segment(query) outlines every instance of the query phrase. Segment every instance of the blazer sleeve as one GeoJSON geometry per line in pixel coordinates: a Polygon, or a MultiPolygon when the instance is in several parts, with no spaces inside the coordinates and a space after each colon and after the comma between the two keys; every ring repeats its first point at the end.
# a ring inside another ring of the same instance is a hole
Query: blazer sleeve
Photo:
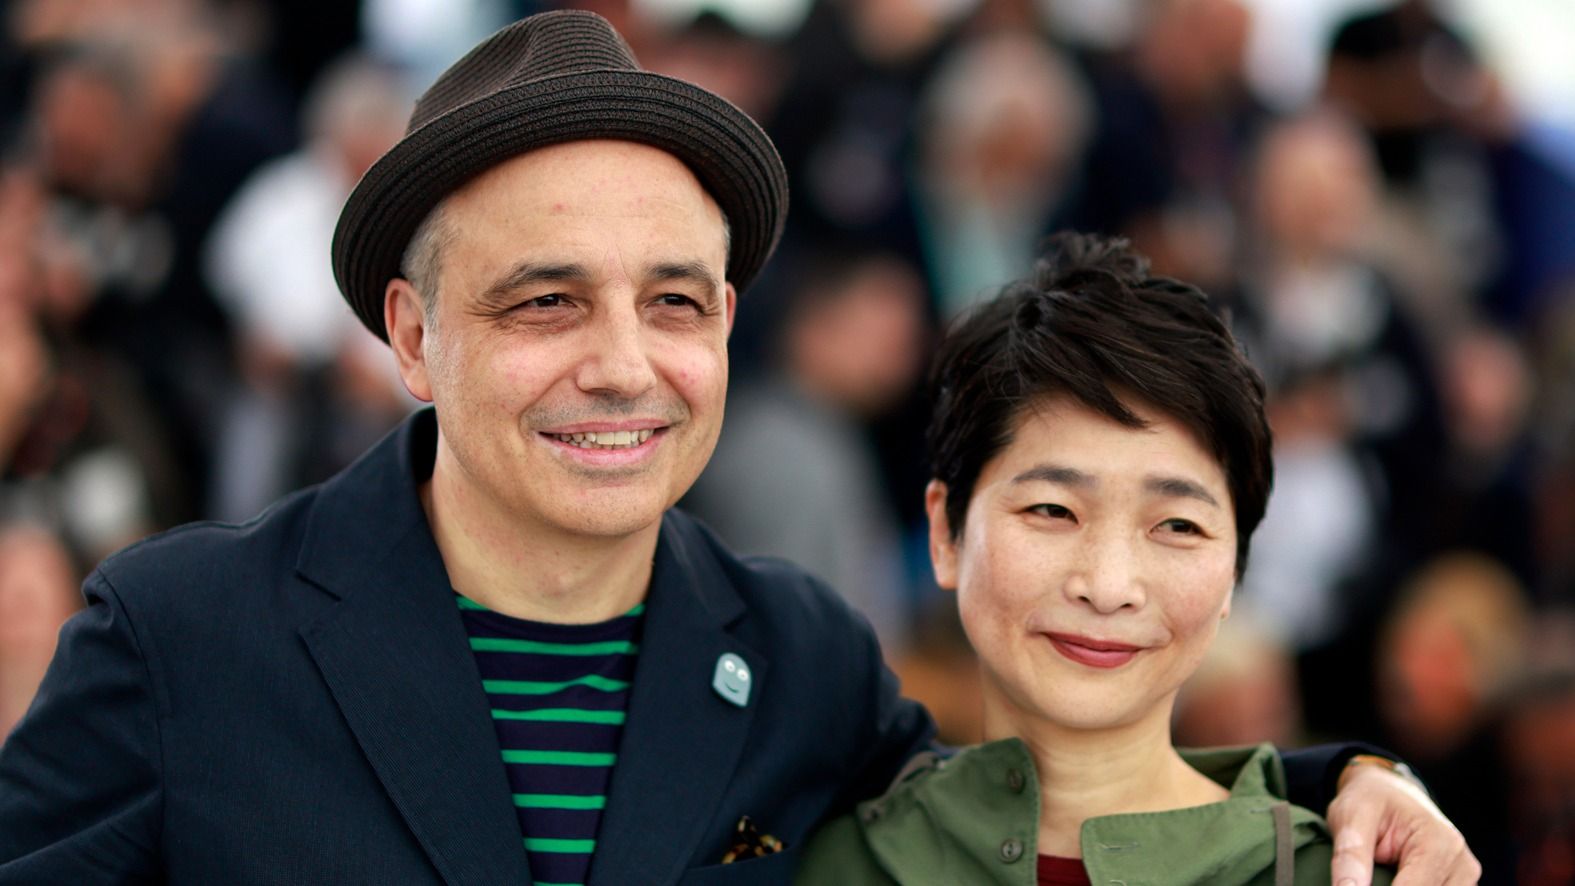
{"type": "Polygon", "coordinates": [[[54,657],[30,710],[0,748],[0,883],[97,884],[158,880],[162,797],[159,723],[149,667],[124,607],[105,576],[96,571],[83,586],[88,606],[64,625],[54,657]]]}
{"type": "Polygon", "coordinates": [[[919,752],[930,749],[934,738],[935,727],[927,711],[917,702],[900,696],[898,679],[884,663],[877,639],[867,623],[859,619],[864,679],[858,682],[863,694],[851,701],[867,712],[864,722],[864,733],[844,787],[830,811],[831,817],[846,812],[859,802],[884,793],[907,761],[919,752]]]}
{"type": "Polygon", "coordinates": [[[1280,752],[1287,782],[1287,799],[1294,804],[1326,815],[1328,807],[1336,795],[1339,777],[1347,763],[1355,756],[1361,754],[1375,755],[1398,761],[1398,757],[1386,750],[1369,744],[1353,743],[1327,744],[1296,750],[1284,750],[1280,752]]]}

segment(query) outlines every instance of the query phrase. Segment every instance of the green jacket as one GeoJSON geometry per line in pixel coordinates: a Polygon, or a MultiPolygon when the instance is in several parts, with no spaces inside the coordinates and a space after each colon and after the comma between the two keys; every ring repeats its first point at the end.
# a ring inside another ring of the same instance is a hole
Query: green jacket
{"type": "MultiPolygon", "coordinates": [[[[968,884],[1031,886],[1037,883],[1036,859],[1039,801],[1034,763],[1021,740],[1007,739],[966,749],[946,760],[931,756],[881,797],[861,804],[854,813],[831,821],[807,843],[796,883],[817,886],[840,884],[968,884]]],[[[1251,748],[1182,753],[1189,764],[1231,791],[1229,799],[1203,806],[1162,812],[1110,815],[1085,821],[1081,834],[1082,857],[1093,885],[1190,884],[1328,885],[1332,846],[1326,823],[1317,813],[1284,802],[1285,780],[1278,755],[1270,744],[1251,748]]],[[[1390,873],[1379,870],[1374,884],[1388,884],[1390,873]]]]}

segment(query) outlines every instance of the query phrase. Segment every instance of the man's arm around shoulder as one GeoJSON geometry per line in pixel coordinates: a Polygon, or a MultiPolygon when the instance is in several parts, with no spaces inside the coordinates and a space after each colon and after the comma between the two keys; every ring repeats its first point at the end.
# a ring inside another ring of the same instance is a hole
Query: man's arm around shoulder
{"type": "Polygon", "coordinates": [[[123,883],[158,878],[162,811],[161,754],[158,711],[146,656],[119,596],[101,572],[95,572],[83,586],[88,608],[72,618],[62,630],[57,651],[31,709],[0,748],[0,883],[123,883]]]}

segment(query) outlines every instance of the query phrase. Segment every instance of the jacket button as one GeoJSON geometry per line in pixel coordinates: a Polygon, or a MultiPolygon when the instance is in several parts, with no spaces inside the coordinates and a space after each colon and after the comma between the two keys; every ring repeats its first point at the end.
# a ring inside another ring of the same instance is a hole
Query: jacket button
{"type": "Polygon", "coordinates": [[[1004,841],[1001,845],[999,850],[999,854],[1002,861],[1008,863],[1012,863],[1018,860],[1023,855],[1023,847],[1021,841],[1012,838],[1004,841]]]}
{"type": "Polygon", "coordinates": [[[1008,787],[1014,793],[1021,793],[1025,785],[1025,780],[1023,774],[1017,769],[1013,768],[1008,770],[1006,777],[1008,787]]]}

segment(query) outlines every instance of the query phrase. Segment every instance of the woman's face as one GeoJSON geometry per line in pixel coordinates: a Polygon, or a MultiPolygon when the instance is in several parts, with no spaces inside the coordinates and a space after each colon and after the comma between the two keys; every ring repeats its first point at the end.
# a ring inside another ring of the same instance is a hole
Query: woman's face
{"type": "Polygon", "coordinates": [[[1149,427],[1126,428],[1066,397],[1036,402],[1018,417],[1011,443],[983,467],[969,504],[963,533],[954,541],[945,517],[945,486],[933,481],[927,493],[933,563],[940,586],[957,590],[962,621],[983,665],[987,723],[1045,721],[1068,728],[1103,729],[1168,715],[1177,689],[1196,668],[1230,606],[1237,542],[1232,504],[1223,468],[1183,425],[1141,402],[1125,401],[1149,427]]]}

